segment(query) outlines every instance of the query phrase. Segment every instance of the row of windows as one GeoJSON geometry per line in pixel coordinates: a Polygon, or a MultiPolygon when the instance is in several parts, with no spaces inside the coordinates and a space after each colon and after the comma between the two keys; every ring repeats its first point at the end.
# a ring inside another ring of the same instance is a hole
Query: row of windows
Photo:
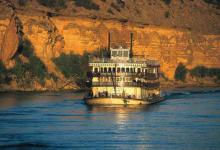
{"type": "MultiPolygon", "coordinates": [[[[133,80],[131,78],[127,77],[117,77],[116,80],[118,82],[130,82],[133,80]]],[[[112,78],[110,77],[102,77],[104,78],[100,78],[100,82],[112,82],[112,78]]]]}
{"type": "Polygon", "coordinates": [[[102,68],[104,67],[100,68],[100,70],[97,69],[99,68],[94,68],[94,73],[99,73],[97,72],[104,73],[111,73],[111,72],[115,73],[117,70],[117,73],[121,73],[119,72],[126,73],[137,73],[144,72],[153,73],[153,70],[151,69],[145,69],[137,68],[135,71],[135,68],[127,68],[121,67],[123,68],[116,67],[118,68],[113,68],[109,67],[109,68],[106,67],[102,68]]]}
{"type": "Polygon", "coordinates": [[[112,51],[112,54],[110,54],[114,57],[118,57],[116,56],[121,57],[128,57],[129,53],[128,51],[112,51]]]}

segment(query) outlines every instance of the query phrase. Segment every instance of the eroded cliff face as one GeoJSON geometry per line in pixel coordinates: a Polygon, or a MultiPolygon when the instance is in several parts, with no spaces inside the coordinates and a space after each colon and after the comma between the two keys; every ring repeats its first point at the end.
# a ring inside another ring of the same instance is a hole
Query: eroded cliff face
{"type": "MultiPolygon", "coordinates": [[[[133,50],[135,55],[144,55],[146,58],[159,60],[161,64],[161,69],[168,78],[172,79],[176,68],[179,62],[184,63],[189,69],[198,65],[203,65],[209,67],[220,67],[220,35],[209,35],[184,29],[156,27],[155,26],[143,25],[132,23],[122,23],[116,20],[112,20],[92,19],[76,17],[55,17],[51,18],[44,16],[30,16],[18,14],[17,16],[21,22],[23,29],[23,37],[29,40],[33,45],[36,55],[41,58],[48,67],[51,72],[57,72],[56,68],[50,59],[58,56],[62,53],[77,53],[81,54],[85,51],[93,51],[103,47],[107,47],[108,36],[108,32],[110,32],[112,36],[112,43],[117,42],[122,43],[130,41],[130,32],[134,33],[134,45],[133,50]]],[[[17,45],[17,40],[12,39],[7,41],[7,44],[4,39],[7,29],[11,24],[9,19],[4,20],[0,20],[0,35],[1,53],[8,52],[7,59],[2,58],[2,60],[7,60],[12,53],[14,53],[14,49],[6,50],[1,47],[4,45],[17,45]]],[[[16,32],[16,30],[9,30],[12,32],[16,32]]]]}
{"type": "Polygon", "coordinates": [[[119,22],[115,21],[110,21],[82,19],[66,19],[54,18],[53,21],[57,26],[58,30],[63,37],[65,42],[65,45],[63,51],[68,52],[72,51],[78,53],[83,53],[83,50],[92,51],[101,47],[107,47],[108,35],[107,33],[110,32],[112,36],[113,44],[115,42],[124,43],[130,41],[130,32],[134,33],[134,45],[133,50],[135,55],[144,55],[146,58],[159,60],[161,64],[161,69],[165,74],[168,78],[172,79],[177,65],[181,62],[185,64],[189,69],[198,65],[203,65],[209,67],[220,67],[220,35],[205,35],[187,30],[164,28],[134,24],[128,24],[130,23],[123,24],[119,22]]]}

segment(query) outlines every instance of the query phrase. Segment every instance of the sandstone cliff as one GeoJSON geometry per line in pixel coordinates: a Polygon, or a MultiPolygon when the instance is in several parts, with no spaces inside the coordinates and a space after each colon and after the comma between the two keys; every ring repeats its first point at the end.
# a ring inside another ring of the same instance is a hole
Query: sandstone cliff
{"type": "Polygon", "coordinates": [[[134,46],[133,50],[136,55],[144,55],[146,58],[159,60],[161,64],[161,70],[169,79],[173,79],[174,72],[179,62],[181,62],[187,66],[188,69],[199,65],[203,65],[209,67],[220,67],[220,24],[219,9],[213,5],[209,5],[202,1],[193,2],[185,1],[181,2],[173,1],[171,4],[167,5],[160,1],[152,1],[147,4],[143,1],[125,1],[125,8],[121,8],[121,11],[110,15],[104,11],[104,8],[108,8],[112,1],[105,2],[95,1],[100,7],[100,11],[89,10],[79,7],[72,8],[72,2],[68,2],[71,6],[64,10],[57,12],[53,9],[49,9],[39,5],[36,1],[28,2],[26,7],[20,7],[15,1],[11,1],[11,3],[1,0],[1,4],[8,8],[4,15],[0,18],[0,36],[1,60],[6,62],[10,61],[18,48],[21,34],[22,32],[22,38],[28,39],[32,44],[36,54],[47,66],[49,71],[54,73],[63,78],[63,76],[50,59],[58,56],[62,53],[77,53],[81,54],[85,51],[93,51],[103,47],[107,47],[108,36],[108,32],[111,33],[113,41],[124,42],[130,41],[130,32],[134,33],[134,46]],[[152,11],[151,4],[157,5],[152,7],[160,7],[161,14],[158,16],[149,11],[140,9],[138,6],[148,8],[152,11]],[[185,8],[186,13],[193,13],[191,14],[182,14],[182,19],[179,11],[174,5],[185,8]],[[172,13],[172,18],[162,18],[162,13],[166,10],[172,13]],[[48,10],[52,13],[59,13],[59,16],[54,16],[48,15],[48,10]],[[137,10],[143,15],[138,17],[133,12],[137,10]],[[66,12],[70,9],[74,9],[76,14],[66,12]],[[201,15],[203,12],[210,13],[201,15]],[[36,9],[32,4],[36,4],[36,9]],[[20,21],[18,24],[16,20],[20,21]],[[131,11],[130,17],[129,10],[131,11]]]}

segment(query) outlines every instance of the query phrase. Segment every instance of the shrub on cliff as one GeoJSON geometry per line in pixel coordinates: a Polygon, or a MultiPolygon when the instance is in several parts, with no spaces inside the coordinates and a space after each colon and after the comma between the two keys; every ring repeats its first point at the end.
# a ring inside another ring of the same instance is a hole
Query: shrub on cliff
{"type": "Polygon", "coordinates": [[[181,63],[180,62],[175,71],[175,75],[174,76],[175,80],[180,81],[185,81],[186,76],[187,72],[187,68],[181,63]]]}
{"type": "Polygon", "coordinates": [[[164,18],[169,18],[170,16],[170,12],[168,11],[166,11],[164,15],[166,17],[164,18]]]}
{"type": "Polygon", "coordinates": [[[166,5],[169,5],[171,2],[171,0],[163,0],[166,5]]]}
{"type": "Polygon", "coordinates": [[[37,0],[38,2],[39,3],[44,6],[51,8],[60,9],[66,8],[66,0],[37,0]]]}
{"type": "Polygon", "coordinates": [[[198,66],[196,67],[191,70],[190,71],[190,75],[194,77],[197,77],[202,78],[208,75],[208,69],[206,67],[202,66],[198,66]]]}
{"type": "Polygon", "coordinates": [[[204,2],[215,5],[220,6],[220,0],[204,0],[204,2]]]}
{"type": "Polygon", "coordinates": [[[198,66],[196,67],[191,70],[190,71],[190,75],[193,77],[201,78],[208,77],[217,77],[217,80],[220,80],[220,68],[208,68],[204,66],[198,66]]]}
{"type": "Polygon", "coordinates": [[[18,0],[18,4],[21,6],[25,6],[28,0],[18,0]]]}
{"type": "Polygon", "coordinates": [[[212,77],[216,76],[219,81],[220,79],[220,68],[209,68],[208,71],[208,76],[212,77]]]}
{"type": "Polygon", "coordinates": [[[62,53],[60,56],[54,59],[53,60],[56,65],[61,71],[65,76],[65,77],[70,78],[72,77],[78,80],[84,79],[86,78],[86,74],[88,67],[88,53],[86,53],[82,56],[77,54],[66,54],[62,53]]]}
{"type": "Polygon", "coordinates": [[[4,65],[2,61],[0,61],[0,72],[1,74],[5,74],[7,71],[7,70],[4,65]]]}
{"type": "Polygon", "coordinates": [[[20,58],[16,58],[16,63],[15,65],[10,71],[11,74],[16,76],[17,81],[20,83],[30,83],[35,80],[37,80],[39,83],[44,84],[45,78],[47,74],[47,72],[46,68],[42,62],[35,56],[31,56],[28,63],[23,62],[20,58]]]}
{"type": "Polygon", "coordinates": [[[92,9],[95,10],[99,10],[100,9],[99,6],[100,5],[98,5],[91,0],[73,0],[76,6],[80,7],[84,7],[85,9],[92,10],[92,9]]]}
{"type": "Polygon", "coordinates": [[[17,56],[16,56],[15,60],[16,62],[15,66],[11,70],[12,75],[15,75],[17,79],[21,81],[22,83],[25,82],[31,82],[31,80],[36,79],[42,84],[44,83],[44,80],[48,73],[46,67],[42,61],[33,53],[33,47],[31,43],[26,38],[19,47],[17,55],[22,55],[26,57],[28,60],[28,62],[24,62],[17,56]]]}
{"type": "Polygon", "coordinates": [[[29,65],[25,64],[18,58],[16,58],[15,61],[16,61],[15,65],[10,71],[11,74],[17,77],[16,78],[16,79],[18,83],[24,83],[24,82],[26,78],[25,79],[25,74],[26,70],[30,69],[29,68],[29,65]]]}
{"type": "Polygon", "coordinates": [[[7,74],[6,76],[7,73],[7,70],[1,60],[0,62],[0,84],[3,83],[5,83],[6,79],[7,74]]]}
{"type": "Polygon", "coordinates": [[[37,57],[34,55],[29,58],[30,63],[29,63],[32,67],[30,69],[31,74],[36,77],[38,78],[41,83],[44,83],[44,80],[47,74],[47,70],[45,66],[41,60],[37,57]]]}

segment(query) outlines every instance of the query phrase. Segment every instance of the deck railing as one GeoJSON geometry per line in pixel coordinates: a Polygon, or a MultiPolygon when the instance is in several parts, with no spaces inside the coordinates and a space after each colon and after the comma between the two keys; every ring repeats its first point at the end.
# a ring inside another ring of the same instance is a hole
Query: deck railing
{"type": "Polygon", "coordinates": [[[159,79],[159,75],[152,73],[126,73],[128,72],[120,73],[112,73],[106,72],[108,73],[92,73],[92,76],[95,77],[109,77],[114,76],[118,77],[116,76],[132,77],[143,78],[149,80],[154,80],[159,79]]]}
{"type": "Polygon", "coordinates": [[[123,62],[132,63],[145,63],[151,66],[160,66],[160,65],[159,61],[155,60],[153,60],[142,58],[143,59],[139,58],[131,58],[127,61],[123,60],[113,60],[109,58],[92,58],[89,63],[125,63],[123,62]]]}
{"type": "MultiPolygon", "coordinates": [[[[150,83],[134,82],[117,82],[116,81],[115,86],[121,87],[125,86],[123,87],[140,87],[151,88],[155,88],[160,86],[160,83],[158,82],[150,83]]],[[[92,85],[96,87],[97,86],[114,86],[113,83],[114,82],[93,82],[92,85]]]]}

